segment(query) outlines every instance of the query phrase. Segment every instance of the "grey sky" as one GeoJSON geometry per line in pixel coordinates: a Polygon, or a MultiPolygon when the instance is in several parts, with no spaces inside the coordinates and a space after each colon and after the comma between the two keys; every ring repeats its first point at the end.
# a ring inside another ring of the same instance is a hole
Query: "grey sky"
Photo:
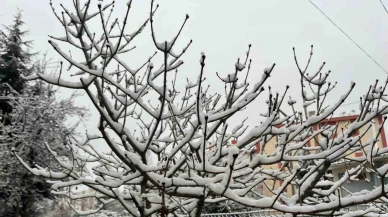
{"type": "MultiPolygon", "coordinates": [[[[158,40],[170,39],[178,31],[186,13],[191,16],[179,41],[182,46],[192,38],[195,42],[183,58],[185,64],[182,68],[181,80],[187,77],[196,78],[199,68],[198,60],[202,51],[207,54],[206,76],[211,84],[213,90],[219,90],[221,83],[217,83],[215,71],[225,75],[232,72],[235,63],[238,57],[244,57],[248,44],[252,44],[252,53],[253,66],[250,80],[254,81],[261,77],[263,69],[275,62],[277,64],[270,82],[274,89],[282,93],[288,83],[293,88],[290,93],[294,95],[299,93],[298,74],[293,58],[292,47],[296,47],[297,52],[300,63],[304,65],[309,55],[310,45],[314,44],[314,54],[312,62],[309,68],[311,72],[315,72],[324,60],[327,64],[323,71],[332,70],[331,81],[338,81],[338,85],[329,102],[333,102],[343,91],[349,87],[351,79],[357,83],[355,90],[349,98],[348,103],[357,100],[376,79],[385,80],[387,75],[353,44],[336,28],[307,0],[279,0],[275,1],[253,0],[236,1],[228,0],[166,0],[158,2],[161,6],[155,19],[158,40]]],[[[315,0],[314,2],[335,22],[388,71],[388,16],[385,12],[379,0],[315,0]]],[[[35,50],[43,51],[49,50],[51,55],[56,56],[54,52],[47,42],[47,35],[63,36],[64,31],[52,13],[47,0],[2,0],[0,10],[0,24],[10,24],[17,7],[22,10],[26,26],[30,31],[29,38],[33,40],[35,50]]],[[[149,14],[149,0],[135,0],[129,18],[129,26],[134,29],[149,14]]],[[[152,49],[147,48],[152,42],[147,30],[135,44],[146,49],[137,52],[129,61],[142,61],[152,54],[152,49]]],[[[257,111],[263,111],[264,107],[263,100],[257,100],[243,113],[239,114],[239,118],[249,116],[248,124],[255,125],[259,119],[257,111]]],[[[114,15],[122,18],[125,8],[125,1],[119,0],[114,15]]],[[[339,111],[347,111],[355,106],[344,106],[339,111]]],[[[71,0],[62,0],[54,3],[64,2],[71,4],[71,0]]],[[[60,6],[56,5],[57,12],[61,11],[60,6]]],[[[388,5],[388,1],[383,1],[388,5]]]]}

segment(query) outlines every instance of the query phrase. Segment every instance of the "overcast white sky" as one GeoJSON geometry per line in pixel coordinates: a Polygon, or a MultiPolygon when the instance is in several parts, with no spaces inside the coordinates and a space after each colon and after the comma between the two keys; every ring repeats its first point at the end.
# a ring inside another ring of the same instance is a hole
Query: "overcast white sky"
{"type": "MultiPolygon", "coordinates": [[[[333,94],[332,102],[341,93],[348,88],[351,80],[357,83],[356,88],[348,102],[352,102],[358,99],[376,79],[386,80],[387,75],[334,26],[307,0],[245,0],[241,1],[229,0],[165,0],[157,2],[161,5],[156,17],[155,22],[158,40],[169,39],[178,31],[186,13],[191,16],[180,40],[182,45],[193,39],[194,43],[187,53],[183,58],[185,64],[182,68],[181,80],[187,77],[196,78],[199,68],[198,60],[200,52],[204,51],[207,56],[206,75],[214,90],[219,89],[223,85],[216,80],[215,73],[227,74],[232,72],[237,58],[244,56],[248,44],[252,44],[252,54],[253,66],[250,80],[253,81],[261,76],[263,69],[275,62],[277,64],[270,82],[278,92],[282,92],[287,84],[291,85],[293,94],[299,94],[298,82],[299,76],[293,58],[292,47],[296,47],[299,59],[303,66],[308,57],[311,43],[314,45],[314,55],[310,68],[310,72],[315,72],[324,60],[328,63],[323,71],[332,70],[331,80],[339,82],[337,89],[333,94]]],[[[324,12],[388,71],[388,15],[378,0],[314,0],[315,4],[324,12]]],[[[64,32],[50,9],[48,0],[1,0],[0,15],[0,24],[10,24],[18,8],[22,9],[26,28],[30,30],[29,39],[34,40],[34,49],[39,52],[48,50],[50,55],[59,59],[47,42],[48,35],[63,36],[64,32]]],[[[149,0],[133,0],[133,5],[129,18],[129,24],[133,29],[149,14],[149,0]]],[[[257,100],[246,111],[240,114],[238,118],[249,116],[248,124],[257,125],[259,118],[257,114],[265,108],[263,101],[257,100]]],[[[138,47],[147,46],[152,43],[150,35],[147,30],[138,42],[138,47]]],[[[125,1],[118,0],[114,16],[123,17],[125,9],[125,1]]],[[[132,57],[131,61],[143,60],[151,54],[144,49],[132,57]]],[[[70,0],[55,0],[56,10],[61,11],[58,3],[71,3],[70,0]]],[[[354,106],[343,106],[339,111],[348,111],[354,106]]],[[[388,1],[383,2],[388,6],[388,1]]]]}

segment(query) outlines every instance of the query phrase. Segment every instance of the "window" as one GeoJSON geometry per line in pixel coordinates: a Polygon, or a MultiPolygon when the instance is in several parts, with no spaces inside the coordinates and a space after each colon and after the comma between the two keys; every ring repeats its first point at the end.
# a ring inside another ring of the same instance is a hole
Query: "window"
{"type": "Polygon", "coordinates": [[[261,183],[257,185],[257,191],[261,194],[263,194],[263,188],[264,190],[263,183],[261,183]]]}
{"type": "MultiPolygon", "coordinates": [[[[311,140],[309,140],[306,144],[307,147],[311,147],[311,140]]],[[[308,136],[306,139],[310,139],[308,136]]]]}
{"type": "MultiPolygon", "coordinates": [[[[353,137],[361,135],[360,134],[360,130],[358,129],[352,136],[353,137]]],[[[356,121],[357,120],[354,120],[349,123],[348,127],[356,121]]]]}
{"type": "MultiPolygon", "coordinates": [[[[366,174],[365,172],[361,172],[356,178],[359,180],[351,180],[347,179],[346,183],[349,183],[361,181],[365,181],[366,179],[366,174]]],[[[339,173],[338,176],[340,180],[344,175],[344,173],[339,173]]]]}
{"type": "Polygon", "coordinates": [[[255,151],[256,153],[260,153],[260,143],[257,143],[255,146],[255,151]]]}
{"type": "Polygon", "coordinates": [[[358,151],[356,152],[355,153],[355,157],[362,157],[364,153],[362,152],[364,151],[358,151]]]}
{"type": "MultiPolygon", "coordinates": [[[[285,171],[285,168],[281,162],[278,162],[278,167],[281,171],[285,171]]],[[[283,180],[279,180],[279,188],[283,185],[284,181],[283,180]]],[[[286,192],[287,192],[287,186],[286,186],[283,191],[286,192]]]]}
{"type": "Polygon", "coordinates": [[[366,173],[360,173],[356,178],[360,181],[365,181],[366,179],[366,173]]]}
{"type": "MultiPolygon", "coordinates": [[[[331,139],[337,138],[338,134],[337,136],[338,127],[336,130],[335,128],[335,133],[333,130],[333,133],[330,138],[331,139]]],[[[337,124],[337,122],[328,122],[323,125],[332,126],[338,125],[337,124]]]]}
{"type": "MultiPolygon", "coordinates": [[[[373,176],[373,179],[375,186],[379,186],[381,185],[381,181],[380,177],[376,174],[374,173],[370,173],[371,177],[371,180],[373,176]]],[[[376,161],[375,164],[376,169],[377,169],[384,165],[385,163],[381,161],[376,161]]],[[[388,177],[384,177],[384,184],[387,185],[388,183],[388,177]]]]}
{"type": "MultiPolygon", "coordinates": [[[[279,180],[279,188],[282,187],[282,186],[284,182],[283,180],[279,180]]],[[[287,187],[289,186],[286,186],[283,191],[283,192],[287,193],[287,187]]]]}

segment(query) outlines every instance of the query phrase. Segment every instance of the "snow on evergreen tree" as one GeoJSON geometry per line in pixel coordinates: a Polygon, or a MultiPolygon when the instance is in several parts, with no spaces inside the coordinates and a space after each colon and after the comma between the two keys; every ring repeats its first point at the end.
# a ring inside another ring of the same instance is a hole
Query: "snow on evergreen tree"
{"type": "Polygon", "coordinates": [[[5,28],[6,32],[2,33],[0,40],[1,49],[0,58],[0,107],[2,115],[0,125],[0,216],[34,216],[38,210],[35,209],[38,202],[45,198],[53,199],[50,188],[51,184],[40,178],[33,176],[22,166],[12,154],[12,148],[33,168],[35,164],[44,165],[49,165],[53,168],[58,168],[58,164],[52,159],[44,144],[46,143],[55,148],[58,155],[69,159],[68,145],[69,136],[74,136],[74,126],[66,126],[65,121],[70,116],[81,118],[87,113],[81,108],[74,106],[73,100],[76,95],[64,100],[58,100],[55,95],[56,91],[53,86],[40,81],[26,83],[22,76],[27,75],[33,72],[44,74],[48,73],[45,60],[33,62],[33,54],[28,51],[32,42],[22,39],[28,32],[22,30],[23,22],[20,10],[15,17],[14,24],[5,28]]]}
{"type": "MultiPolygon", "coordinates": [[[[23,30],[22,30],[24,23],[22,19],[22,14],[19,10],[14,19],[13,24],[9,26],[5,26],[5,31],[0,31],[0,84],[8,84],[16,91],[20,93],[24,90],[25,82],[21,77],[21,75],[29,75],[31,72],[31,67],[30,63],[34,54],[30,52],[28,48],[30,47],[32,42],[24,39],[28,32],[23,30]]],[[[0,102],[0,108],[4,117],[7,114],[12,111],[12,107],[8,104],[6,100],[2,99],[0,102]]],[[[2,85],[0,88],[0,95],[7,95],[9,91],[8,87],[2,85]]]]}

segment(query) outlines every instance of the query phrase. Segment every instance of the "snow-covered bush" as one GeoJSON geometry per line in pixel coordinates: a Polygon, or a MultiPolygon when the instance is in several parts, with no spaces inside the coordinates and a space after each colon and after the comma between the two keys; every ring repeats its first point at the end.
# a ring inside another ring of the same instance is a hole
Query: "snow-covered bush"
{"type": "Polygon", "coordinates": [[[360,100],[361,111],[357,120],[338,132],[338,137],[331,139],[338,127],[319,124],[330,117],[346,99],[356,84],[352,82],[335,104],[325,106],[326,97],[335,86],[328,81],[329,73],[322,73],[323,64],[316,73],[307,74],[307,67],[301,68],[296,61],[300,76],[303,102],[301,106],[287,96],[288,86],[281,95],[264,88],[274,70],[275,64],[263,70],[261,78],[249,86],[248,80],[251,63],[249,59],[250,46],[244,58],[238,59],[231,74],[219,76],[221,84],[225,86],[224,94],[211,93],[205,85],[206,56],[203,52],[199,57],[199,63],[189,63],[199,68],[198,79],[179,89],[181,58],[190,46],[190,41],[179,53],[176,43],[188,18],[184,18],[183,24],[172,40],[163,41],[155,35],[153,17],[157,9],[152,0],[149,17],[134,33],[127,33],[128,17],[132,1],[128,2],[124,22],[112,18],[112,9],[114,2],[103,6],[90,1],[75,0],[73,10],[63,6],[64,12],[60,15],[53,10],[60,24],[64,26],[65,34],[61,36],[52,36],[49,42],[73,69],[77,70],[72,74],[76,79],[40,74],[29,76],[29,80],[39,79],[61,87],[84,90],[99,113],[99,117],[96,121],[99,134],[88,135],[85,141],[72,141],[72,161],[65,163],[57,159],[63,169],[39,168],[27,168],[35,175],[50,178],[56,193],[75,200],[92,197],[100,201],[95,210],[77,211],[81,214],[91,214],[100,211],[107,204],[117,200],[132,216],[142,216],[177,214],[186,214],[199,217],[205,205],[229,200],[254,209],[273,209],[286,213],[297,214],[340,215],[347,212],[347,207],[368,203],[365,211],[359,210],[357,214],[387,212],[379,203],[386,203],[386,188],[379,186],[370,191],[365,190],[345,197],[336,193],[343,183],[357,176],[367,165],[371,164],[370,170],[382,179],[387,173],[388,166],[376,167],[372,160],[388,152],[388,148],[376,148],[382,124],[373,138],[364,143],[359,139],[371,130],[371,121],[376,117],[387,113],[385,90],[387,82],[380,86],[377,81],[360,100]],[[131,59],[123,59],[124,54],[132,51],[131,44],[149,22],[153,41],[162,61],[158,66],[155,52],[138,67],[130,65],[131,59]],[[244,121],[232,129],[228,125],[228,120],[261,95],[269,95],[263,105],[266,109],[263,122],[251,129],[244,125],[244,121]],[[364,150],[365,156],[354,158],[358,163],[357,167],[348,169],[339,181],[328,180],[330,165],[341,160],[353,160],[348,158],[352,152],[364,150]],[[274,195],[251,194],[257,186],[268,181],[281,184],[279,188],[271,190],[274,195]],[[58,40],[72,46],[83,55],[82,59],[75,58],[57,44],[58,40]],[[76,195],[69,191],[69,186],[85,185],[94,191],[81,195],[76,195]],[[93,162],[93,177],[87,177],[77,169],[77,165],[85,165],[93,162]],[[258,143],[262,150],[251,158],[246,157],[258,143]],[[289,197],[283,190],[292,185],[298,192],[289,197]],[[270,154],[263,151],[271,141],[276,144],[270,154]],[[282,164],[281,169],[269,169],[263,166],[282,164]],[[95,29],[89,24],[98,19],[101,26],[95,29]],[[96,144],[105,144],[109,151],[99,150],[96,144]],[[318,144],[312,148],[308,145],[313,139],[318,144]],[[238,140],[236,144],[229,146],[230,139],[238,140]],[[309,117],[308,110],[315,110],[315,115],[309,117]],[[360,136],[353,136],[360,129],[360,136]],[[287,108],[292,112],[286,114],[287,108]],[[209,198],[210,194],[218,196],[209,198]]]}

